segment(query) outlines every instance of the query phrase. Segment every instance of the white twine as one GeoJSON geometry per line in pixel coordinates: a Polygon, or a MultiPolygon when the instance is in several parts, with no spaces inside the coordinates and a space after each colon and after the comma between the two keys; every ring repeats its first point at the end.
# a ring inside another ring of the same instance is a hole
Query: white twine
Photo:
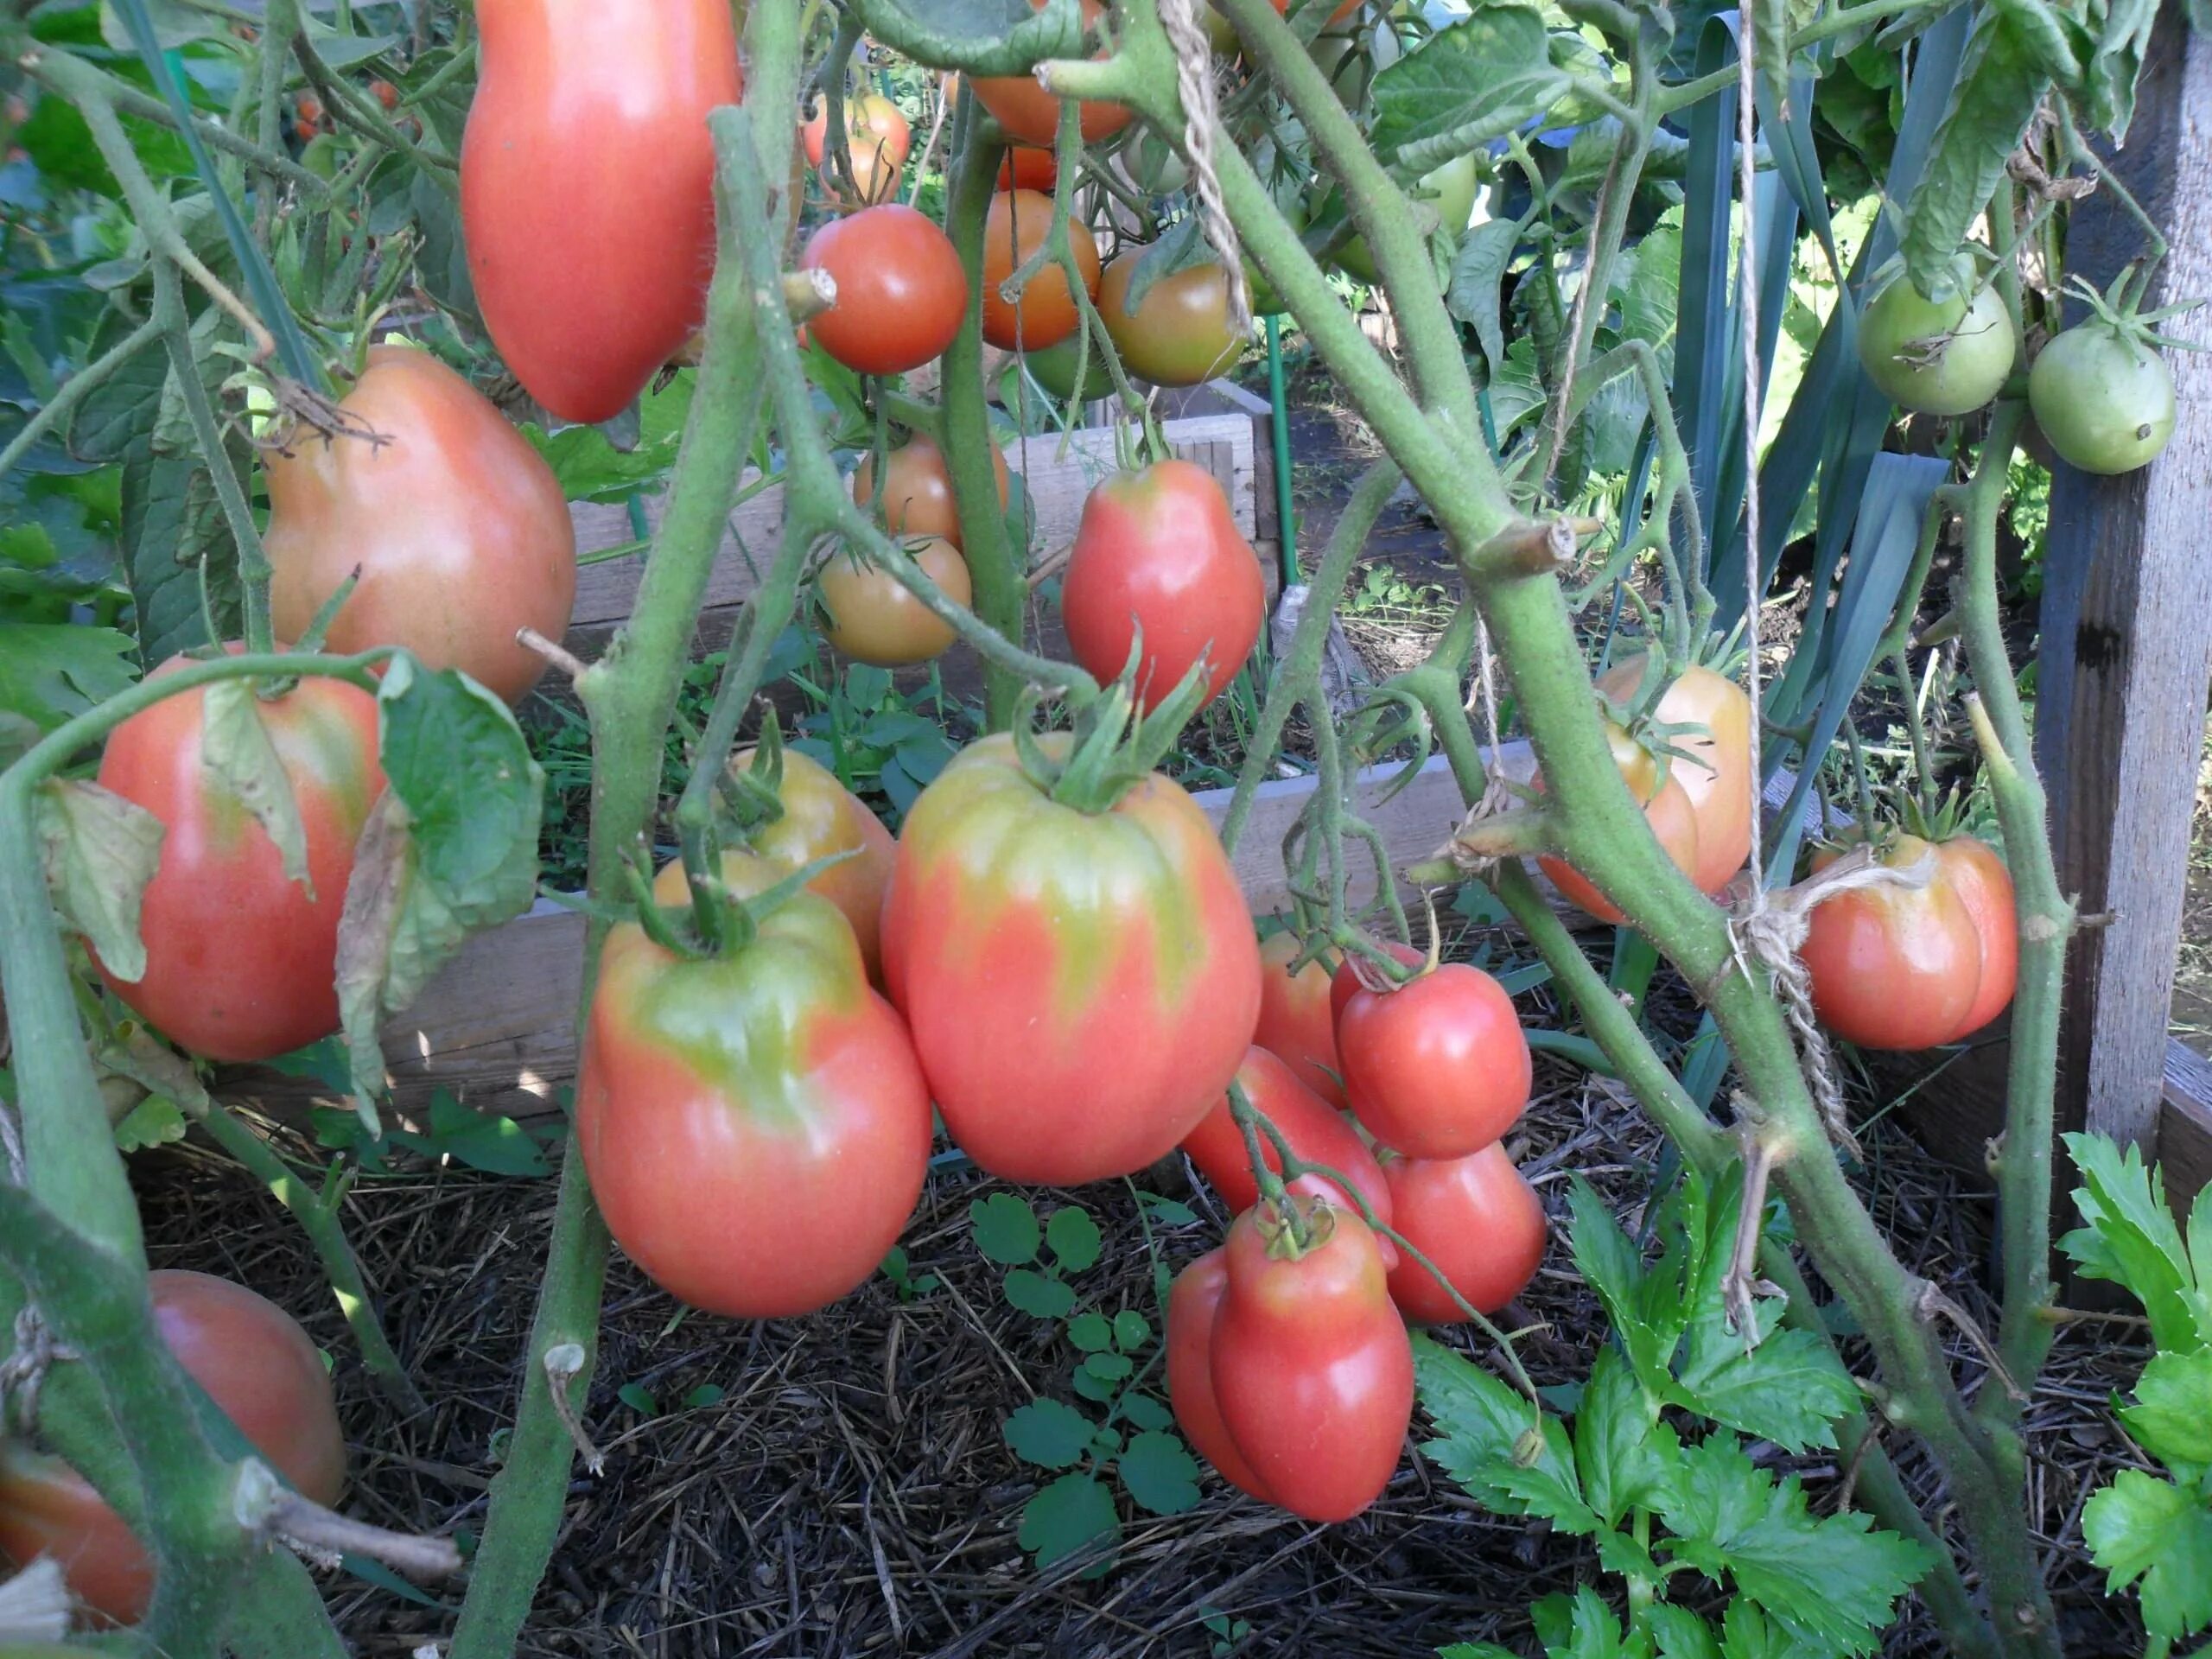
{"type": "Polygon", "coordinates": [[[1196,8],[1205,0],[1159,0],[1158,13],[1175,54],[1179,90],[1185,111],[1184,145],[1198,201],[1201,231],[1221,262],[1225,281],[1230,329],[1237,337],[1249,334],[1252,323],[1237,238],[1226,210],[1212,156],[1213,131],[1217,121],[1211,47],[1198,19],[1196,8]]]}
{"type": "Polygon", "coordinates": [[[1750,824],[1751,887],[1749,914],[1755,918],[1764,906],[1765,873],[1760,785],[1762,772],[1760,606],[1763,600],[1758,440],[1762,415],[1759,362],[1756,218],[1754,29],[1747,3],[1739,10],[1738,145],[1738,187],[1742,207],[1738,303],[1744,361],[1744,441],[1745,471],[1747,691],[1750,705],[1748,760],[1753,795],[1750,824]]]}

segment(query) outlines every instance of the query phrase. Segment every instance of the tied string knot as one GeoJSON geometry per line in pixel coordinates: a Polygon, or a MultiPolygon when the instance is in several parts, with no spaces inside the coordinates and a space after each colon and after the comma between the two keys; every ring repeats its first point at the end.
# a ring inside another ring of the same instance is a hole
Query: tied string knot
{"type": "Polygon", "coordinates": [[[13,1330],[15,1348],[0,1363],[0,1414],[11,1419],[17,1432],[29,1434],[35,1429],[40,1394],[45,1376],[53,1363],[79,1357],[73,1351],[54,1340],[35,1306],[25,1306],[16,1316],[13,1330]]]}
{"type": "Polygon", "coordinates": [[[1249,333],[1252,321],[1238,241],[1228,213],[1213,159],[1213,134],[1217,123],[1212,51],[1197,12],[1205,0],[1159,0],[1158,15],[1175,54],[1179,92],[1185,113],[1183,144],[1190,168],[1202,232],[1222,264],[1232,333],[1241,337],[1249,333]]]}

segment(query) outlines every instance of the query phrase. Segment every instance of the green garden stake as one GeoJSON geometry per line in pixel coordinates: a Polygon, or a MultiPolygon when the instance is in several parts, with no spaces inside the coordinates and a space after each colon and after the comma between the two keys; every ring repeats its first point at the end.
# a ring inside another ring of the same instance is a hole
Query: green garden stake
{"type": "Polygon", "coordinates": [[[1267,348],[1274,458],[1281,551],[1281,583],[1286,589],[1299,582],[1287,408],[1278,316],[1271,312],[1263,318],[1267,348]]]}

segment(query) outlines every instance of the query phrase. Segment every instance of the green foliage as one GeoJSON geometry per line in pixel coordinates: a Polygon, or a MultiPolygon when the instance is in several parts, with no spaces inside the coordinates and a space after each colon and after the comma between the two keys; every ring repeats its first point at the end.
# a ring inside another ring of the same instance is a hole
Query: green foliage
{"type": "MultiPolygon", "coordinates": [[[[463,1103],[447,1090],[434,1090],[426,1111],[416,1128],[367,1127],[355,1113],[317,1106],[311,1113],[312,1126],[318,1145],[354,1157],[365,1174],[392,1173],[392,1154],[404,1150],[439,1164],[450,1162],[486,1174],[542,1179],[553,1172],[546,1153],[563,1131],[557,1116],[524,1123],[480,1106],[463,1103]]],[[[330,1039],[274,1064],[276,1069],[319,1077],[338,1089],[351,1085],[338,1040],[330,1039]]]]}

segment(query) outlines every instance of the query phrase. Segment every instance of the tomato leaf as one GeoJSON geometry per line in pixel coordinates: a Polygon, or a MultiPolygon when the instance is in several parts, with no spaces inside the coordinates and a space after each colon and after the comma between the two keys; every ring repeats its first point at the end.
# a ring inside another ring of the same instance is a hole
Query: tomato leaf
{"type": "Polygon", "coordinates": [[[2138,1470],[2121,1470],[2109,1486],[2091,1496],[2082,1515],[2082,1535],[2095,1564],[2108,1573],[2107,1592],[2117,1595],[2140,1580],[2138,1593],[2145,1624],[2152,1633],[2175,1641],[2212,1621],[2212,1510],[2173,1484],[2138,1470]]]}
{"type": "Polygon", "coordinates": [[[2018,21],[2022,11],[1993,4],[1980,12],[1924,170],[1909,200],[1902,251],[1908,276],[1922,294],[1942,298],[1954,284],[1951,263],[1966,240],[1968,227],[1986,205],[2050,82],[2050,74],[2018,21]]]}
{"type": "Polygon", "coordinates": [[[1063,1402],[1045,1397],[1023,1405],[1009,1415],[1001,1429],[1007,1448],[1023,1460],[1050,1470],[1071,1468],[1085,1455],[1096,1428],[1092,1420],[1063,1402]]]}
{"type": "Polygon", "coordinates": [[[1136,259],[1121,308],[1126,318],[1135,319],[1147,293],[1155,283],[1187,269],[1219,261],[1202,234],[1198,216],[1193,213],[1169,227],[1136,259]]]}
{"type": "Polygon", "coordinates": [[[234,679],[212,683],[205,689],[202,720],[202,763],[220,784],[259,823],[279,854],[286,880],[300,882],[312,899],[315,896],[308,868],[304,828],[289,776],[260,716],[258,699],[250,682],[234,679]]]}
{"type": "Polygon", "coordinates": [[[64,925],[84,936],[109,971],[125,982],[137,981],[146,973],[146,957],[139,930],[143,891],[156,871],[166,829],[157,817],[123,797],[86,780],[48,781],[37,791],[35,810],[46,878],[52,903],[64,925]]]}
{"type": "Polygon", "coordinates": [[[1522,228],[1517,220],[1492,219],[1469,229],[1459,246],[1446,293],[1446,306],[1453,316],[1474,327],[1493,377],[1502,369],[1506,352],[1501,311],[1501,284],[1518,245],[1522,228]]]}
{"type": "Polygon", "coordinates": [[[1102,1250],[1100,1229],[1086,1210],[1071,1205],[1055,1211],[1046,1225],[1046,1238],[1061,1270],[1070,1273],[1082,1272],[1096,1263],[1102,1250]]]}
{"type": "Polygon", "coordinates": [[[1438,32],[1417,49],[1376,74],[1370,93],[1375,113],[1372,139],[1376,154],[1404,176],[1415,177],[1521,127],[1569,87],[1571,81],[1551,60],[1548,30],[1541,11],[1516,4],[1496,4],[1438,32]]]}
{"type": "Polygon", "coordinates": [[[2212,1348],[2186,1353],[2160,1352],[2147,1363],[2135,1388],[2135,1404],[2120,1409],[2119,1415],[2140,1446],[2177,1474],[2192,1474],[2212,1464],[2212,1348]]]}
{"type": "Polygon", "coordinates": [[[1155,1515],[1172,1515],[1189,1510],[1199,1502],[1198,1465],[1181,1440],[1173,1433],[1147,1430],[1133,1436],[1117,1460],[1116,1471],[1134,1503],[1155,1515]]]}
{"type": "MultiPolygon", "coordinates": [[[[116,629],[76,624],[0,621],[0,712],[19,715],[29,723],[30,741],[130,685],[137,677],[134,641],[116,629]]],[[[0,766],[14,757],[0,751],[0,766]]]]}
{"type": "Polygon", "coordinates": [[[1061,1281],[1027,1268],[1009,1268],[1002,1285],[1006,1300],[1019,1311],[1043,1319],[1062,1319],[1075,1307],[1075,1293],[1061,1281]]]}
{"type": "Polygon", "coordinates": [[[1103,1483],[1088,1475],[1069,1473],[1034,1493],[1025,1507],[1017,1537],[1020,1546],[1034,1552],[1037,1567],[1042,1569],[1075,1553],[1096,1540],[1115,1534],[1119,1523],[1110,1493],[1103,1483]]]}
{"type": "Polygon", "coordinates": [[[969,1210],[976,1246],[988,1260],[1005,1266],[1020,1266],[1036,1259],[1041,1232],[1033,1210],[1027,1201],[1010,1193],[997,1192],[971,1202],[969,1210]]]}
{"type": "Polygon", "coordinates": [[[175,1102],[160,1095],[149,1095],[114,1125],[113,1135],[118,1150],[124,1154],[181,1141],[187,1133],[187,1124],[182,1112],[175,1102]]]}
{"type": "Polygon", "coordinates": [[[485,1173],[526,1178],[541,1178],[551,1173],[540,1140],[521,1124],[504,1115],[478,1110],[461,1102],[447,1090],[438,1090],[431,1096],[425,1134],[396,1129],[389,1137],[391,1142],[437,1159],[448,1159],[485,1173]]]}

